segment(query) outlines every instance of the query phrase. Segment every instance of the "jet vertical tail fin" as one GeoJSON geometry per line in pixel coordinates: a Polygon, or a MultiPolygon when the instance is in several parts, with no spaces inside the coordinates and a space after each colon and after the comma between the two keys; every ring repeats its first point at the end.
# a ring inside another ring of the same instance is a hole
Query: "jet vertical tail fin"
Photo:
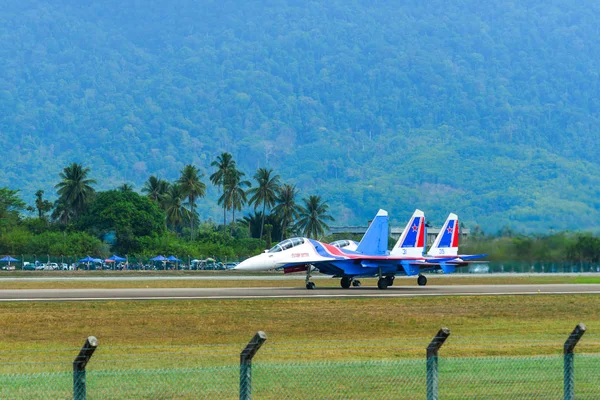
{"type": "Polygon", "coordinates": [[[458,218],[456,214],[450,213],[434,242],[427,254],[429,256],[435,257],[442,256],[457,256],[458,252],[459,233],[458,218]]]}
{"type": "Polygon", "coordinates": [[[391,252],[391,255],[411,257],[422,257],[425,244],[425,232],[424,221],[425,219],[423,211],[416,209],[412,216],[391,252]]]}
{"type": "Polygon", "coordinates": [[[386,255],[388,250],[388,215],[387,211],[380,209],[371,223],[357,247],[356,251],[364,254],[375,255],[386,255]]]}

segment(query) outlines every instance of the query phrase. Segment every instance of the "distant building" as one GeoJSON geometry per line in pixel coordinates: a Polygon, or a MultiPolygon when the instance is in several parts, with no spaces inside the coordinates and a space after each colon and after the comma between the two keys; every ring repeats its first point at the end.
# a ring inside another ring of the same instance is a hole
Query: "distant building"
{"type": "MultiPolygon", "coordinates": [[[[339,227],[330,227],[329,234],[347,234],[364,235],[368,227],[360,226],[341,226],[339,227]]],[[[426,227],[427,245],[431,245],[440,231],[441,227],[426,227]]],[[[392,227],[389,236],[397,240],[401,235],[405,227],[392,227]]],[[[459,243],[464,241],[470,234],[470,228],[459,228],[460,236],[459,243]]]]}

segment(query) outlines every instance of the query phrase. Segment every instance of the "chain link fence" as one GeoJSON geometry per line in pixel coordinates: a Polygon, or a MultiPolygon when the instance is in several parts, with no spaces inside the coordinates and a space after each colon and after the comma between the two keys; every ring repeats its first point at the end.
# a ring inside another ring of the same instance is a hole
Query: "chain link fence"
{"type": "MultiPolygon", "coordinates": [[[[36,352],[23,352],[25,361],[3,362],[0,376],[0,399],[250,399],[354,399],[600,399],[600,353],[563,353],[562,341],[557,343],[555,354],[542,356],[488,356],[480,357],[444,356],[444,351],[461,343],[457,342],[438,345],[439,354],[425,351],[420,341],[408,340],[407,347],[419,348],[420,357],[385,359],[348,359],[337,361],[326,361],[335,349],[323,347],[320,358],[317,349],[310,349],[308,355],[302,352],[302,342],[291,345],[265,342],[259,351],[255,337],[240,354],[242,346],[210,346],[200,347],[180,346],[120,348],[99,345],[97,352],[88,355],[83,394],[75,391],[74,361],[83,361],[80,357],[83,350],[71,349],[70,362],[65,359],[65,353],[59,352],[46,359],[36,352]],[[572,392],[567,392],[567,361],[573,361],[572,392]],[[437,362],[434,386],[430,380],[432,361],[437,362]],[[62,361],[51,362],[54,357],[62,361]]],[[[14,355],[0,352],[0,360],[14,359],[14,355]]],[[[600,337],[591,337],[591,341],[597,347],[600,337]]],[[[385,341],[389,350],[394,348],[394,343],[385,341]]],[[[393,351],[380,356],[398,356],[393,351]]],[[[348,341],[344,351],[353,345],[348,341]]],[[[439,337],[438,332],[431,344],[439,337]]]]}
{"type": "MultiPolygon", "coordinates": [[[[252,398],[260,399],[427,399],[425,362],[421,360],[385,360],[381,361],[274,363],[258,363],[253,364],[252,398]]],[[[563,399],[563,385],[562,356],[546,357],[445,358],[440,360],[439,377],[439,399],[563,399]]],[[[239,365],[220,367],[110,370],[90,370],[87,374],[87,399],[239,399],[239,365]]],[[[73,399],[73,373],[67,371],[50,373],[0,375],[0,399],[73,399]]],[[[598,399],[600,395],[600,355],[577,355],[575,365],[575,394],[577,399],[598,399]]]]}

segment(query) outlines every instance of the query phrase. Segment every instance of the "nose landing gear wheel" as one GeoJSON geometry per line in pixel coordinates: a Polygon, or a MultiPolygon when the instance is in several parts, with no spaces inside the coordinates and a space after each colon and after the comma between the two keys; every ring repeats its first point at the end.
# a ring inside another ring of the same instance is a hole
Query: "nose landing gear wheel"
{"type": "Polygon", "coordinates": [[[419,286],[425,286],[427,283],[427,278],[423,275],[419,275],[417,279],[417,282],[419,286]]]}
{"type": "Polygon", "coordinates": [[[388,283],[387,278],[386,278],[383,277],[378,279],[378,283],[377,285],[379,289],[383,290],[387,289],[388,285],[388,283]]]}
{"type": "Polygon", "coordinates": [[[306,289],[311,290],[315,288],[315,284],[314,283],[310,281],[311,277],[311,272],[312,266],[310,265],[306,265],[306,277],[305,279],[306,289]]]}

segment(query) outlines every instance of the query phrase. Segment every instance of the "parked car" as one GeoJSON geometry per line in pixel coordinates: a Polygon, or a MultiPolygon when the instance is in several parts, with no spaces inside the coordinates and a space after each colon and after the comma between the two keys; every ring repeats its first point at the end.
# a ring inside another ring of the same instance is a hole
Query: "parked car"
{"type": "Polygon", "coordinates": [[[32,271],[35,270],[35,264],[29,262],[25,262],[24,261],[22,270],[28,270],[32,271]]]}
{"type": "Polygon", "coordinates": [[[59,268],[58,264],[56,263],[47,263],[45,266],[44,270],[58,270],[59,268]]]}

